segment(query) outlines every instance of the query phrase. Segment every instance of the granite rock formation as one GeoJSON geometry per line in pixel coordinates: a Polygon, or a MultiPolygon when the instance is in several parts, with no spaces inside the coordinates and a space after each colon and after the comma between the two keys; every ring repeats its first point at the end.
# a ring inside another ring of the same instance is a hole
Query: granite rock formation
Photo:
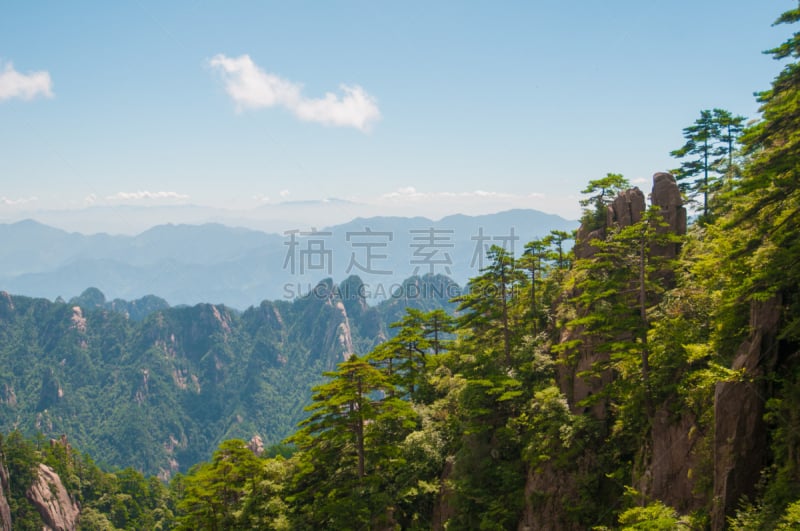
{"type": "Polygon", "coordinates": [[[73,531],[77,529],[80,512],[77,504],[68,493],[57,473],[50,467],[44,464],[39,464],[37,479],[26,493],[29,500],[38,510],[45,525],[44,530],[49,531],[73,531]]]}

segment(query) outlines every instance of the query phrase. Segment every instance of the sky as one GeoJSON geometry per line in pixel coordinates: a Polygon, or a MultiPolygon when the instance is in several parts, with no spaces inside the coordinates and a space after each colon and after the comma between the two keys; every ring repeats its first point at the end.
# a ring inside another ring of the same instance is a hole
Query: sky
{"type": "Polygon", "coordinates": [[[585,1],[528,0],[523,2],[445,1],[364,2],[142,1],[123,2],[0,2],[0,220],[8,221],[48,211],[79,211],[115,207],[194,205],[242,213],[335,198],[380,213],[425,215],[434,219],[457,212],[473,214],[530,207],[574,219],[580,215],[579,193],[588,181],[615,171],[648,191],[653,173],[677,166],[668,153],[682,144],[681,130],[695,120],[702,109],[720,107],[753,119],[759,115],[754,93],[765,89],[783,65],[761,52],[782,42],[793,28],[770,26],[780,13],[797,5],[794,1],[696,0],[651,1],[633,0],[585,1]]]}

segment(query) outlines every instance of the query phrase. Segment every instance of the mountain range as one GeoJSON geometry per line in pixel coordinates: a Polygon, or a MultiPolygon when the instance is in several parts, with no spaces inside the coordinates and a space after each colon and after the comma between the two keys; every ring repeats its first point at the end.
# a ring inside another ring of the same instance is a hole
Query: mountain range
{"type": "Polygon", "coordinates": [[[0,293],[0,434],[14,430],[56,438],[66,433],[74,444],[108,467],[131,467],[165,478],[209,457],[221,440],[258,437],[266,444],[276,444],[293,432],[311,398],[311,388],[352,353],[365,353],[392,334],[389,324],[400,320],[407,307],[454,310],[449,298],[460,293],[459,287],[443,275],[408,278],[395,296],[373,307],[366,304],[360,279],[353,275],[337,285],[327,278],[310,293],[293,301],[265,301],[242,312],[214,303],[171,308],[155,296],[130,302],[106,300],[102,292],[93,288],[67,303],[0,293]]]}
{"type": "Polygon", "coordinates": [[[326,227],[289,226],[279,234],[217,224],[156,226],[136,235],[85,234],[69,232],[31,220],[0,225],[0,289],[17,294],[52,299],[74,297],[92,285],[113,299],[134,300],[154,293],[172,305],[212,302],[241,310],[264,300],[293,299],[308,293],[321,280],[329,277],[341,280],[355,273],[363,279],[366,299],[371,305],[385,299],[408,275],[445,274],[461,285],[478,273],[490,245],[512,245],[519,255],[525,242],[556,230],[572,231],[578,222],[533,210],[512,210],[495,214],[476,216],[454,215],[435,221],[421,217],[383,217],[359,218],[343,224],[326,227]]]}

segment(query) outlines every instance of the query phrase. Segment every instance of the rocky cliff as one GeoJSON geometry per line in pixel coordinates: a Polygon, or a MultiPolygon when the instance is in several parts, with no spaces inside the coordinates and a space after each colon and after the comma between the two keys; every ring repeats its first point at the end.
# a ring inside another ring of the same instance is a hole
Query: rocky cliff
{"type": "Polygon", "coordinates": [[[80,514],[79,508],[67,491],[60,478],[53,469],[44,464],[38,464],[37,479],[27,492],[27,497],[39,512],[45,525],[44,531],[74,531],[77,527],[80,514]]]}
{"type": "MultiPolygon", "coordinates": [[[[639,494],[641,503],[658,500],[683,514],[710,509],[710,526],[715,531],[725,529],[744,498],[754,500],[764,493],[757,486],[777,473],[775,463],[789,461],[797,470],[797,438],[793,434],[783,450],[786,455],[774,455],[775,428],[769,424],[769,400],[779,403],[797,390],[777,387],[796,385],[790,377],[784,381],[782,375],[796,374],[798,361],[797,345],[780,335],[788,305],[780,292],[769,298],[750,302],[750,316],[746,323],[747,337],[737,350],[729,367],[741,375],[713,384],[713,404],[710,393],[706,399],[713,416],[675,403],[675,395],[648,406],[646,435],[632,460],[633,477],[626,478],[639,494]]],[[[578,500],[580,478],[586,476],[582,461],[591,462],[594,452],[590,444],[577,460],[559,468],[548,465],[529,471],[526,489],[526,506],[519,529],[569,529],[571,524],[558,519],[568,509],[561,500],[578,500]]],[[[560,340],[562,344],[577,343],[577,347],[565,357],[559,370],[559,387],[567,397],[573,413],[585,414],[602,424],[610,417],[601,398],[588,410],[582,404],[585,399],[601,392],[617,376],[609,370],[599,372],[588,370],[609,361],[608,354],[600,352],[579,326],[562,332],[560,340]]],[[[626,227],[642,219],[646,206],[643,193],[634,188],[622,192],[608,205],[604,224],[580,227],[575,248],[576,259],[592,258],[598,252],[591,240],[604,238],[612,227],[626,227]]],[[[687,228],[686,211],[674,178],[669,173],[656,173],[649,202],[661,212],[664,224],[658,231],[683,235],[687,228]]],[[[666,243],[650,247],[650,257],[677,258],[681,251],[679,243],[666,243]]],[[[682,306],[679,287],[672,295],[672,311],[688,315],[696,309],[682,306]]],[[[676,288],[674,274],[666,269],[659,277],[659,284],[667,290],[676,288]]],[[[783,414],[798,425],[800,416],[788,411],[783,414]]],[[[602,495],[602,489],[596,487],[594,496],[602,495]]]]}
{"type": "Polygon", "coordinates": [[[11,531],[11,515],[9,503],[6,496],[9,491],[9,478],[8,471],[2,458],[3,457],[0,453],[0,531],[11,531]]]}
{"type": "MultiPolygon", "coordinates": [[[[590,372],[591,367],[608,362],[608,354],[597,349],[590,339],[582,337],[583,331],[581,327],[565,329],[560,339],[562,345],[580,337],[583,341],[571,364],[563,364],[560,369],[559,376],[560,387],[567,397],[574,411],[582,411],[583,407],[578,405],[588,397],[596,394],[610,383],[612,376],[609,371],[590,377],[578,376],[590,372]]],[[[640,221],[647,207],[644,194],[640,189],[635,187],[621,192],[607,207],[605,222],[600,228],[583,225],[578,229],[574,253],[576,260],[590,258],[596,252],[591,242],[596,239],[603,239],[611,227],[624,228],[640,221]]],[[[653,177],[653,186],[649,202],[661,212],[665,224],[659,231],[682,235],[686,233],[686,213],[675,178],[670,173],[658,172],[653,177]]],[[[657,246],[650,250],[651,255],[675,258],[679,251],[679,244],[668,244],[661,246],[657,246]]],[[[601,400],[592,407],[593,414],[598,418],[605,418],[604,404],[601,400]]],[[[664,279],[668,285],[671,279],[664,279]]]]}
{"type": "Polygon", "coordinates": [[[714,402],[714,438],[713,442],[714,468],[714,504],[712,516],[712,528],[716,530],[725,529],[725,518],[733,513],[742,496],[754,497],[763,467],[767,464],[769,454],[767,427],[764,418],[766,400],[770,397],[771,391],[767,376],[773,372],[779,360],[780,350],[778,336],[782,306],[779,296],[766,301],[754,301],[751,305],[749,323],[750,335],[738,350],[732,366],[734,370],[744,370],[747,378],[740,381],[720,382],[716,384],[714,402]]]}
{"type": "MultiPolygon", "coordinates": [[[[645,494],[670,502],[681,508],[695,508],[691,475],[698,436],[693,429],[695,420],[690,416],[675,416],[670,414],[667,404],[656,406],[650,439],[641,449],[634,485],[645,494]]],[[[581,481],[596,465],[594,449],[589,445],[578,459],[566,466],[556,467],[548,464],[529,471],[525,490],[526,503],[519,529],[524,530],[578,528],[565,517],[571,510],[563,504],[568,500],[580,499],[581,481]]],[[[576,350],[563,355],[558,371],[559,387],[566,397],[573,413],[585,414],[602,423],[606,421],[608,414],[606,401],[598,398],[590,408],[583,405],[586,399],[601,393],[616,377],[610,369],[599,372],[590,369],[609,363],[609,353],[597,348],[582,326],[564,329],[559,340],[562,345],[581,340],[576,350]]],[[[600,227],[583,225],[578,230],[574,251],[576,260],[590,258],[598,252],[591,241],[604,238],[610,229],[626,227],[641,221],[647,207],[644,193],[636,187],[620,193],[607,207],[604,223],[600,227]]],[[[659,231],[683,235],[686,231],[686,213],[675,178],[669,173],[656,173],[653,177],[653,186],[649,202],[660,211],[665,225],[659,231]]],[[[650,249],[650,255],[674,259],[680,251],[679,244],[664,244],[650,249]]],[[[661,281],[668,287],[673,281],[666,273],[661,281]]],[[[577,296],[574,291],[567,298],[577,296]]]]}

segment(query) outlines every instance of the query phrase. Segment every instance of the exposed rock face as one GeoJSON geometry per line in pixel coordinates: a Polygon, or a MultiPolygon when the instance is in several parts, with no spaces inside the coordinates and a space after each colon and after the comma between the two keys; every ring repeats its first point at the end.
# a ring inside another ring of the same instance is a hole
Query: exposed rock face
{"type": "Polygon", "coordinates": [[[609,227],[615,226],[624,227],[629,226],[640,221],[646,208],[644,193],[639,189],[635,187],[620,193],[611,204],[608,208],[606,226],[609,227]]]}
{"type": "Polygon", "coordinates": [[[687,221],[686,212],[680,192],[673,174],[662,172],[658,172],[653,177],[653,187],[651,195],[651,204],[660,207],[663,216],[669,227],[670,231],[676,234],[685,234],[687,229],[687,221]]]}
{"type": "MultiPolygon", "coordinates": [[[[676,508],[689,511],[698,508],[705,501],[696,498],[693,492],[694,482],[692,478],[698,464],[695,449],[702,438],[695,428],[695,420],[691,415],[671,416],[667,405],[657,407],[650,441],[647,448],[642,449],[640,469],[636,471],[633,483],[643,494],[663,500],[676,508]]],[[[576,495],[576,469],[558,469],[548,465],[529,473],[525,488],[526,502],[520,529],[572,529],[572,523],[564,520],[566,512],[561,500],[574,499],[576,495]]],[[[558,378],[561,391],[566,395],[573,413],[590,413],[595,419],[605,420],[608,415],[606,401],[598,400],[589,412],[577,405],[587,398],[598,393],[612,381],[613,375],[609,370],[588,378],[578,375],[608,360],[608,353],[598,351],[591,337],[584,337],[584,331],[580,326],[563,332],[560,341],[564,343],[577,339],[584,340],[573,354],[574,361],[560,365],[558,378]]],[[[637,188],[631,188],[620,193],[608,207],[603,227],[581,226],[578,231],[574,250],[576,259],[588,259],[596,252],[590,242],[594,239],[603,239],[611,227],[624,228],[640,221],[647,208],[644,194],[637,188]]],[[[652,204],[660,209],[666,225],[661,231],[682,235],[686,233],[686,212],[674,177],[667,173],[656,173],[653,177],[652,204]]],[[[651,255],[675,258],[680,250],[676,243],[652,248],[651,255]]],[[[592,461],[592,450],[588,448],[577,464],[578,474],[592,461]]],[[[670,283],[669,278],[665,276],[663,282],[670,283]]]]}
{"type": "Polygon", "coordinates": [[[10,507],[5,493],[9,491],[9,480],[8,471],[5,466],[4,462],[0,459],[0,531],[12,531],[10,507]]]}
{"type": "MultiPolygon", "coordinates": [[[[668,173],[660,172],[653,175],[653,189],[651,195],[651,204],[659,208],[666,225],[660,232],[669,232],[680,235],[686,234],[687,226],[687,215],[678,186],[674,177],[668,173]]],[[[650,251],[656,255],[672,259],[677,257],[680,250],[680,244],[671,244],[664,246],[655,247],[650,251]]]]}
{"type": "Polygon", "coordinates": [[[248,443],[248,447],[255,455],[260,457],[264,452],[264,445],[261,436],[257,434],[252,437],[248,443]]]}
{"type": "Polygon", "coordinates": [[[53,469],[43,463],[38,466],[38,478],[26,493],[27,497],[39,512],[45,524],[45,531],[74,531],[77,527],[80,513],[77,505],[69,495],[60,478],[53,469]]]}
{"type": "Polygon", "coordinates": [[[590,242],[595,239],[604,239],[606,229],[604,225],[602,228],[592,230],[582,225],[577,229],[575,244],[573,249],[576,259],[585,258],[589,258],[595,253],[595,249],[590,244],[590,242]]]}
{"type": "MultiPolygon", "coordinates": [[[[696,420],[691,413],[671,414],[669,404],[663,404],[656,409],[652,425],[649,447],[642,449],[641,458],[643,469],[635,472],[634,483],[639,491],[647,497],[660,500],[686,514],[702,507],[706,500],[696,495],[694,486],[699,464],[695,451],[701,440],[702,435],[698,429],[696,420]]],[[[665,224],[658,232],[685,235],[687,227],[686,211],[675,178],[669,173],[660,172],[653,175],[653,189],[650,197],[652,205],[659,208],[665,224]]],[[[680,246],[677,242],[664,245],[655,245],[650,250],[651,255],[674,259],[680,251],[680,246]]],[[[665,271],[659,281],[667,288],[673,281],[672,273],[665,271]]]]}
{"type": "Polygon", "coordinates": [[[714,443],[714,498],[716,502],[712,515],[712,528],[716,530],[725,528],[725,518],[733,513],[741,496],[746,495],[752,499],[763,467],[768,457],[767,430],[763,419],[768,391],[766,384],[761,377],[773,371],[778,359],[778,332],[781,313],[781,302],[777,297],[768,301],[751,303],[750,336],[741,346],[733,363],[733,370],[744,369],[749,377],[745,381],[721,382],[716,384],[714,411],[715,424],[714,443]]]}
{"type": "MultiPolygon", "coordinates": [[[[563,505],[565,501],[574,500],[580,496],[575,475],[566,475],[561,471],[554,468],[551,463],[547,463],[535,471],[529,470],[525,488],[525,499],[527,500],[522,517],[518,527],[518,531],[548,531],[552,530],[573,531],[579,531],[585,528],[583,525],[569,521],[567,508],[563,505]]],[[[579,467],[584,468],[583,464],[591,459],[582,459],[579,467]]]]}
{"type": "MultiPolygon", "coordinates": [[[[589,371],[593,366],[608,362],[608,353],[597,351],[590,338],[584,338],[583,342],[575,356],[576,362],[572,368],[564,364],[560,370],[559,381],[561,390],[565,393],[574,412],[583,412],[583,408],[576,405],[580,402],[597,393],[611,381],[612,375],[607,371],[591,378],[584,378],[576,375],[589,371]]],[[[594,230],[589,230],[582,225],[578,230],[575,248],[576,259],[590,258],[595,251],[590,242],[604,237],[610,227],[626,227],[641,220],[646,207],[644,193],[635,187],[620,193],[608,207],[604,226],[594,230]]],[[[580,328],[565,330],[561,338],[562,343],[581,337],[584,331],[580,328]]],[[[592,414],[598,418],[606,418],[605,404],[602,400],[592,407],[592,414]]]]}
{"type": "Polygon", "coordinates": [[[701,435],[696,428],[696,419],[689,412],[676,417],[672,416],[666,406],[662,406],[655,414],[652,425],[650,448],[644,449],[645,469],[635,481],[636,489],[647,499],[658,499],[684,514],[701,508],[706,500],[694,492],[694,478],[698,473],[699,460],[695,451],[701,439],[701,435]]]}

